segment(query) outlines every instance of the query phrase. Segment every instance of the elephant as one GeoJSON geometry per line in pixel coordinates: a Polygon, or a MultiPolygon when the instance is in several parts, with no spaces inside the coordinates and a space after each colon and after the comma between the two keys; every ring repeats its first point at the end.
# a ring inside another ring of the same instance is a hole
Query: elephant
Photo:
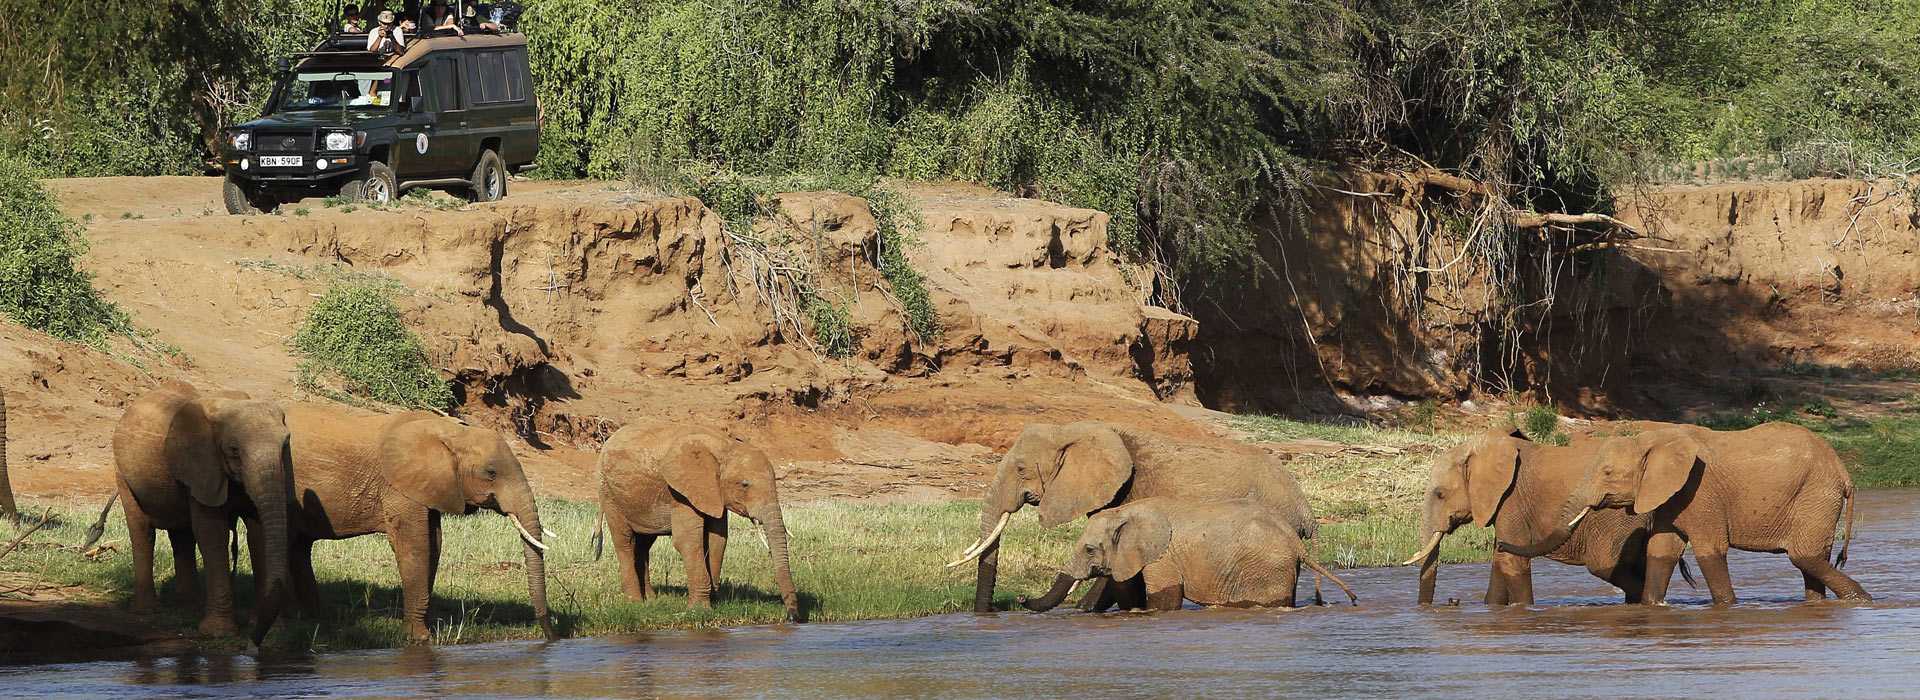
{"type": "Polygon", "coordinates": [[[429,640],[428,612],[442,547],[441,517],[447,514],[468,514],[482,508],[502,514],[515,526],[523,543],[524,563],[532,608],[547,639],[556,639],[547,604],[544,553],[547,545],[534,533],[543,533],[534,494],[522,466],[500,434],[424,411],[387,415],[297,404],[288,408],[294,493],[292,563],[296,590],[304,607],[316,611],[320,602],[311,558],[313,542],[384,533],[389,539],[400,574],[404,619],[411,642],[429,640]]]}
{"type": "MultiPolygon", "coordinates": [[[[1553,520],[1554,506],[1567,496],[1584,473],[1598,442],[1583,438],[1566,447],[1532,442],[1510,427],[1498,427],[1439,454],[1432,467],[1419,532],[1426,535],[1423,550],[1403,564],[1421,563],[1418,602],[1423,605],[1432,603],[1442,539],[1467,523],[1493,527],[1499,540],[1535,542],[1563,521],[1553,520]]],[[[1586,567],[1593,575],[1621,589],[1627,602],[1640,602],[1646,578],[1645,548],[1651,516],[1609,511],[1594,514],[1567,542],[1543,555],[1557,562],[1586,567]]],[[[1489,605],[1532,604],[1531,558],[1497,551],[1492,562],[1486,601],[1489,605]]]]}
{"type": "Polygon", "coordinates": [[[188,384],[174,382],[143,395],[128,406],[112,438],[118,494],[127,522],[133,559],[134,591],[132,606],[136,611],[152,610],[157,603],[152,573],[156,530],[166,530],[173,549],[178,593],[191,602],[197,595],[195,543],[208,569],[204,616],[198,628],[206,635],[230,635],[236,632],[227,546],[235,518],[245,519],[258,596],[252,639],[258,646],[277,617],[288,592],[290,476],[288,458],[289,435],[286,415],[279,405],[229,392],[205,396],[188,384]]]}
{"type": "Polygon", "coordinates": [[[1239,607],[1293,607],[1301,564],[1338,585],[1357,606],[1358,598],[1347,584],[1311,558],[1289,518],[1254,500],[1203,501],[1154,496],[1111,508],[1092,516],[1052,591],[1038,601],[1021,601],[1029,610],[1044,611],[1058,605],[1079,581],[1102,576],[1129,587],[1138,586],[1137,594],[1121,597],[1143,599],[1146,609],[1177,610],[1185,599],[1201,605],[1239,607]]]}
{"type": "MultiPolygon", "coordinates": [[[[788,542],[773,466],[763,451],[719,431],[660,421],[642,421],[622,427],[604,444],[599,461],[599,499],[605,527],[611,533],[622,576],[624,593],[632,601],[653,597],[648,571],[651,548],[658,536],[669,536],[684,561],[687,574],[689,608],[708,608],[722,569],[728,534],[728,511],[736,513],[758,524],[764,532],[788,621],[799,621],[798,597],[791,575],[788,542]]],[[[593,536],[597,559],[604,538],[598,522],[593,536]]]]}
{"type": "Polygon", "coordinates": [[[5,391],[0,389],[0,516],[6,516],[12,524],[17,527],[20,521],[20,515],[11,484],[7,456],[7,417],[5,391]]]}
{"type": "MultiPolygon", "coordinates": [[[[979,537],[949,569],[978,558],[974,611],[990,613],[997,574],[1000,535],[1013,514],[1026,504],[1037,505],[1042,526],[1051,527],[1122,504],[1157,496],[1177,496],[1205,503],[1249,497],[1270,509],[1301,539],[1311,539],[1318,529],[1305,495],[1291,474],[1276,460],[1263,452],[1198,445],[1100,422],[1080,422],[1064,425],[1032,424],[1026,427],[1000,462],[983,500],[979,537]]],[[[1082,603],[1082,609],[1104,609],[1103,581],[1097,581],[1082,603]]],[[[1056,578],[1055,588],[1069,581],[1056,578]]]]}
{"type": "Polygon", "coordinates": [[[1602,439],[1597,454],[1567,497],[1553,510],[1556,527],[1536,540],[1500,541],[1501,549],[1523,556],[1554,548],[1585,528],[1590,515],[1612,509],[1651,516],[1646,583],[1642,603],[1664,606],[1667,579],[1684,549],[1691,545],[1716,607],[1737,603],[1725,561],[1729,549],[1786,554],[1802,573],[1806,600],[1823,600],[1829,588],[1841,599],[1868,600],[1872,598],[1856,581],[1842,573],[1853,531],[1853,484],[1837,454],[1825,440],[1804,427],[1786,423],[1769,423],[1739,431],[1715,431],[1697,426],[1635,422],[1602,439]],[[1841,550],[1830,564],[1828,560],[1843,509],[1846,521],[1841,550]]]}

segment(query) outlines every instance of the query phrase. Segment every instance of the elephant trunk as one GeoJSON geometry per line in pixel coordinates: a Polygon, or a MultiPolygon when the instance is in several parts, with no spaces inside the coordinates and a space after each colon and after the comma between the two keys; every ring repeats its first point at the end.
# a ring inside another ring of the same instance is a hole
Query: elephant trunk
{"type": "Polygon", "coordinates": [[[974,610],[978,613],[992,612],[997,577],[1000,537],[1012,515],[1024,504],[1025,496],[1016,478],[1009,475],[1009,468],[1003,467],[999,475],[989,489],[987,497],[983,503],[980,524],[980,534],[977,546],[977,566],[974,610]]]}
{"type": "Polygon", "coordinates": [[[19,526],[20,514],[11,486],[7,458],[6,405],[4,391],[0,391],[0,515],[6,516],[15,527],[19,526]]]}
{"type": "Polygon", "coordinates": [[[530,602],[545,638],[551,640],[558,639],[552,623],[548,606],[544,557],[544,544],[533,538],[533,533],[544,533],[533,498],[528,494],[527,504],[523,510],[511,510],[505,513],[522,531],[522,545],[530,602]]]}
{"type": "Polygon", "coordinates": [[[1563,506],[1560,516],[1555,520],[1559,524],[1545,538],[1535,542],[1526,543],[1498,542],[1499,551],[1530,558],[1546,556],[1563,546],[1578,525],[1593,509],[1593,505],[1582,505],[1595,502],[1600,499],[1587,500],[1577,491],[1563,506]]]}
{"type": "MultiPolygon", "coordinates": [[[[251,637],[256,647],[260,644],[284,607],[290,594],[289,535],[289,511],[291,500],[290,480],[284,459],[275,459],[270,466],[254,469],[244,480],[257,514],[262,531],[260,540],[264,549],[259,559],[264,570],[252,572],[262,583],[256,588],[264,594],[256,601],[255,622],[251,637]]],[[[284,455],[284,449],[276,454],[284,455]]]]}
{"type": "Polygon", "coordinates": [[[773,507],[766,508],[760,519],[760,525],[767,538],[767,544],[774,569],[776,583],[780,590],[787,620],[791,622],[799,622],[799,608],[796,588],[791,575],[788,532],[784,525],[782,512],[776,503],[773,507]]]}
{"type": "Polygon", "coordinates": [[[1081,581],[1071,575],[1063,572],[1058,574],[1054,583],[1047,593],[1036,599],[1020,599],[1020,604],[1029,611],[1038,612],[1046,612],[1060,605],[1068,597],[1081,581]]]}

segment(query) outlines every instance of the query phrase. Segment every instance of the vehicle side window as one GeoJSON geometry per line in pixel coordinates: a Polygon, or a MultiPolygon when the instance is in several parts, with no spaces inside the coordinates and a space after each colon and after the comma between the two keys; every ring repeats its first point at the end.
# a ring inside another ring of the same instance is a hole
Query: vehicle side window
{"type": "Polygon", "coordinates": [[[453,111],[461,109],[460,94],[461,88],[458,62],[455,56],[450,55],[434,58],[428,89],[434,91],[437,111],[453,111]]]}
{"type": "Polygon", "coordinates": [[[506,51],[484,51],[469,53],[468,60],[473,101],[476,104],[496,104],[512,100],[507,77],[506,51]]]}
{"type": "Polygon", "coordinates": [[[525,49],[516,49],[507,53],[507,100],[515,102],[522,102],[526,100],[528,95],[528,66],[525,49]]]}
{"type": "MultiPolygon", "coordinates": [[[[402,80],[405,84],[405,92],[399,103],[401,110],[404,111],[411,108],[412,98],[423,96],[422,87],[422,73],[418,71],[409,71],[403,75],[402,80]]],[[[434,105],[425,105],[428,110],[434,109],[434,105]]]]}

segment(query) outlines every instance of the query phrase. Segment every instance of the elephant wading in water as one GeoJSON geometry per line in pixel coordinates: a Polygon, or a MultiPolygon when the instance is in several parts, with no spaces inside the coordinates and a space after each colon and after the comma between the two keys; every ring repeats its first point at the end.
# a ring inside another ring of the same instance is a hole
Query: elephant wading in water
{"type": "Polygon", "coordinates": [[[1058,605],[1079,581],[1097,577],[1140,582],[1141,591],[1117,593],[1121,599],[1144,598],[1144,607],[1157,610],[1178,610],[1183,599],[1203,605],[1239,607],[1294,606],[1299,570],[1302,564],[1338,585],[1356,605],[1358,600],[1348,585],[1312,559],[1291,524],[1259,503],[1243,499],[1220,502],[1204,502],[1160,497],[1137,500],[1091,516],[1071,558],[1051,592],[1038,601],[1022,601],[1029,610],[1045,611],[1058,605]]]}
{"type": "Polygon", "coordinates": [[[301,603],[311,610],[319,608],[318,591],[310,553],[315,540],[337,540],[375,533],[387,534],[399,569],[403,598],[403,617],[412,641],[429,639],[428,611],[442,548],[441,517],[488,509],[506,516],[521,535],[531,607],[546,637],[555,638],[547,603],[543,543],[535,533],[543,532],[533,492],[520,463],[498,432],[466,426],[428,412],[383,415],[295,405],[286,412],[291,433],[294,498],[292,566],[301,603]]]}
{"type": "MultiPolygon", "coordinates": [[[[1584,475],[1600,441],[1584,438],[1569,446],[1549,446],[1529,441],[1509,428],[1499,428],[1439,454],[1433,464],[1422,519],[1425,548],[1404,564],[1420,563],[1419,604],[1432,603],[1442,538],[1467,523],[1493,527],[1500,541],[1529,542],[1541,540],[1565,520],[1557,520],[1558,508],[1584,475]]],[[[1559,547],[1539,553],[1557,562],[1586,567],[1591,573],[1621,589],[1627,602],[1640,602],[1646,578],[1645,548],[1651,516],[1606,510],[1593,515],[1559,547]]],[[[1534,603],[1530,558],[1499,551],[1493,559],[1486,602],[1493,605],[1534,603]]]]}
{"type": "MultiPolygon", "coordinates": [[[[789,621],[799,621],[798,597],[790,572],[788,541],[771,462],[762,451],[720,432],[658,421],[647,421],[624,426],[605,443],[600,460],[600,505],[619,563],[626,597],[640,601],[653,596],[648,570],[651,548],[658,536],[669,536],[683,560],[687,574],[689,607],[708,608],[720,577],[728,535],[729,510],[757,523],[765,533],[775,576],[789,621]]],[[[594,537],[597,558],[603,537],[597,525],[594,537]]]]}
{"type": "Polygon", "coordinates": [[[1806,600],[1822,600],[1829,588],[1841,599],[1870,600],[1870,596],[1856,581],[1842,573],[1852,534],[1852,482],[1837,454],[1825,440],[1800,425],[1770,423],[1740,431],[1715,431],[1695,426],[1637,423],[1615,428],[1616,435],[1601,440],[1596,458],[1565,500],[1551,510],[1558,525],[1537,540],[1501,540],[1501,549],[1526,557],[1550,551],[1586,529],[1593,516],[1611,509],[1652,516],[1644,603],[1664,604],[1667,581],[1683,550],[1690,544],[1716,606],[1736,603],[1726,563],[1728,549],[1785,554],[1802,573],[1806,600]],[[1835,531],[1844,508],[1847,522],[1840,554],[1829,564],[1835,531]]]}
{"type": "MultiPolygon", "coordinates": [[[[1203,503],[1249,498],[1273,513],[1301,539],[1311,539],[1318,528],[1306,499],[1294,478],[1276,459],[1255,449],[1235,450],[1183,443],[1161,436],[1096,422],[1081,422],[1065,425],[1029,424],[1002,459],[984,497],[979,538],[950,568],[978,558],[974,607],[977,612],[990,612],[996,582],[1000,536],[1013,514],[1025,505],[1037,505],[1041,525],[1054,528],[1077,517],[1146,498],[1169,495],[1203,503]]],[[[1106,608],[1105,578],[1098,580],[1081,604],[1082,610],[1106,608]]],[[[1072,583],[1062,578],[1055,581],[1055,588],[1072,583]]]]}
{"type": "Polygon", "coordinates": [[[155,530],[167,530],[173,549],[178,593],[189,601],[196,597],[195,542],[207,567],[205,615],[198,629],[209,635],[229,635],[236,632],[227,542],[235,518],[245,519],[258,596],[252,640],[258,645],[275,620],[287,594],[289,474],[288,457],[289,435],[285,413],[275,404],[226,393],[206,397],[190,386],[176,383],[146,394],[129,405],[113,436],[117,486],[130,534],[134,581],[133,609],[147,611],[157,604],[153,576],[155,530]]]}

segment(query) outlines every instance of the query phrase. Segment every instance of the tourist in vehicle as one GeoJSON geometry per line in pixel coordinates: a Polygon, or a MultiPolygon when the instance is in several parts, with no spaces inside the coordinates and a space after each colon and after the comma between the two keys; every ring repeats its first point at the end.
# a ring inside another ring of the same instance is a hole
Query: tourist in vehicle
{"type": "Polygon", "coordinates": [[[450,32],[454,34],[463,36],[465,32],[461,27],[456,16],[449,8],[445,0],[433,0],[427,10],[423,23],[431,34],[440,35],[450,32]]]}
{"type": "Polygon", "coordinates": [[[342,14],[339,32],[343,33],[360,34],[368,31],[362,18],[359,8],[353,5],[347,5],[344,9],[342,14]]]}
{"type": "Polygon", "coordinates": [[[395,24],[396,19],[392,10],[382,10],[377,18],[379,23],[368,35],[367,51],[383,54],[395,53],[403,49],[407,38],[405,30],[395,24]]]}
{"type": "Polygon", "coordinates": [[[503,33],[513,31],[524,8],[515,0],[496,0],[489,9],[488,15],[495,31],[503,33]]]}

